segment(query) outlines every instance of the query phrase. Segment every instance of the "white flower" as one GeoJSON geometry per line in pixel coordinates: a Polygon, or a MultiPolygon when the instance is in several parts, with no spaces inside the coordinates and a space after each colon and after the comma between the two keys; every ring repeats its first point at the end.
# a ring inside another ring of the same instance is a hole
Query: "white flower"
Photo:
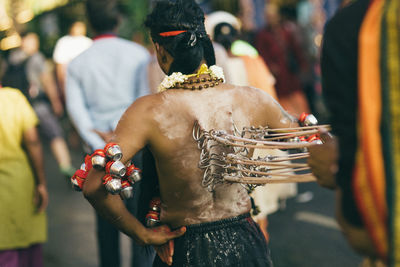
{"type": "Polygon", "coordinates": [[[212,65],[214,66],[210,66],[209,71],[210,69],[210,75],[214,78],[222,79],[225,80],[224,73],[223,74],[223,69],[220,67],[216,65],[212,65]]]}
{"type": "Polygon", "coordinates": [[[187,79],[186,75],[184,75],[180,72],[175,72],[168,76],[165,76],[164,80],[162,82],[159,87],[159,91],[163,91],[170,88],[174,87],[177,83],[182,83],[187,79]]]}
{"type": "Polygon", "coordinates": [[[175,72],[168,76],[166,76],[159,86],[158,89],[159,92],[162,92],[170,88],[171,88],[175,87],[177,83],[183,83],[190,77],[198,76],[196,77],[198,77],[203,74],[208,74],[213,78],[221,79],[225,80],[224,74],[222,68],[215,65],[214,65],[207,69],[207,65],[203,64],[200,68],[197,74],[184,75],[180,72],[175,72]]]}

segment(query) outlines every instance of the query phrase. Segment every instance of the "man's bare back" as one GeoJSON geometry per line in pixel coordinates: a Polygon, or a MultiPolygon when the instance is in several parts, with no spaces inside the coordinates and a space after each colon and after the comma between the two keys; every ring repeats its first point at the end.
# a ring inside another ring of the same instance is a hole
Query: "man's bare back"
{"type": "MultiPolygon", "coordinates": [[[[199,167],[201,152],[198,146],[198,140],[193,137],[193,126],[200,130],[224,130],[232,133],[235,125],[239,130],[245,126],[267,126],[274,128],[297,126],[296,122],[287,114],[271,96],[257,89],[221,84],[224,80],[223,70],[215,65],[215,55],[212,43],[204,28],[204,13],[194,1],[158,1],[144,23],[150,30],[160,68],[169,75],[159,86],[167,91],[138,99],[130,106],[121,119],[114,133],[113,141],[119,145],[123,153],[122,163],[126,163],[141,149],[148,145],[155,159],[159,182],[162,206],[161,215],[161,225],[153,228],[147,228],[128,211],[118,195],[109,194],[101,183],[105,171],[90,170],[83,186],[83,193],[98,213],[119,229],[141,244],[150,244],[155,246],[158,255],[153,266],[163,266],[162,262],[179,266],[197,266],[206,264],[208,266],[239,265],[245,262],[250,266],[272,266],[269,250],[262,233],[248,214],[250,203],[246,190],[239,184],[223,183],[219,167],[212,164],[214,159],[210,159],[209,172],[203,173],[203,160],[199,167]],[[235,236],[234,240],[223,238],[235,236]],[[230,246],[229,252],[223,248],[230,246]],[[189,87],[197,90],[188,90],[189,87]]],[[[208,140],[207,145],[210,149],[210,155],[231,151],[231,147],[221,146],[208,146],[213,140],[208,140]]],[[[138,203],[147,207],[148,203],[138,203]]]]}
{"type": "Polygon", "coordinates": [[[224,183],[215,185],[214,191],[202,186],[203,172],[198,166],[200,158],[200,151],[192,135],[193,124],[197,121],[204,130],[217,129],[232,132],[234,125],[239,129],[245,126],[268,126],[272,128],[292,127],[295,123],[291,117],[283,111],[273,98],[260,90],[248,87],[239,87],[225,84],[217,87],[194,91],[176,89],[153,95],[144,97],[132,106],[123,117],[116,133],[118,139],[118,129],[127,125],[133,125],[139,128],[148,126],[147,130],[139,129],[132,132],[133,143],[131,145],[136,146],[136,133],[146,136],[141,136],[149,146],[156,161],[162,202],[161,221],[174,228],[179,226],[214,221],[239,215],[248,212],[251,207],[249,196],[245,188],[239,184],[224,183]],[[140,106],[139,111],[134,106],[140,106]]]}

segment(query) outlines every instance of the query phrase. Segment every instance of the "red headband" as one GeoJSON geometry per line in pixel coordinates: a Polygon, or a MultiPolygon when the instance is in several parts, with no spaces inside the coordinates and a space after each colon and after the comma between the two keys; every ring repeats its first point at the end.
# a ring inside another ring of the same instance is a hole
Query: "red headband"
{"type": "Polygon", "coordinates": [[[163,37],[167,37],[176,36],[182,33],[186,32],[186,30],[180,30],[176,31],[171,31],[159,33],[159,35],[163,37]]]}

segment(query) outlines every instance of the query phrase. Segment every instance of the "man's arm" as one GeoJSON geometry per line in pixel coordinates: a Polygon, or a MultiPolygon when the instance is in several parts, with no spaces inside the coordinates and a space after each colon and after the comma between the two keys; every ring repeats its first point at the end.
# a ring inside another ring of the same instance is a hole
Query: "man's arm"
{"type": "MultiPolygon", "coordinates": [[[[172,231],[166,226],[149,229],[144,227],[126,208],[119,195],[112,195],[108,193],[102,183],[102,178],[105,174],[104,171],[97,171],[92,169],[89,173],[83,187],[83,192],[85,196],[99,214],[123,232],[130,236],[140,244],[161,245],[174,238],[183,235],[185,231],[185,227],[172,231]]],[[[153,123],[151,117],[151,108],[153,105],[149,96],[137,100],[125,113],[122,117],[115,131],[113,141],[121,147],[123,154],[122,162],[126,163],[128,161],[153,138],[152,135],[153,123]]]]}
{"type": "Polygon", "coordinates": [[[45,59],[41,56],[36,56],[38,57],[32,58],[36,67],[36,68],[41,69],[40,76],[40,81],[46,94],[49,99],[52,106],[54,112],[57,116],[61,116],[63,113],[63,106],[60,99],[54,78],[53,79],[52,73],[48,70],[45,59]]]}
{"type": "Polygon", "coordinates": [[[71,63],[67,69],[66,92],[66,107],[69,115],[73,123],[77,129],[80,135],[87,144],[93,149],[103,148],[105,144],[104,140],[100,136],[94,132],[94,127],[93,122],[91,117],[85,100],[85,96],[82,89],[79,78],[71,68],[71,63]]]}
{"type": "Polygon", "coordinates": [[[253,114],[257,114],[260,118],[260,125],[264,126],[268,126],[270,128],[282,128],[299,127],[298,119],[291,115],[286,111],[283,108],[272,96],[268,94],[261,90],[256,90],[256,95],[250,97],[259,102],[255,105],[252,105],[255,110],[253,114]]]}
{"type": "MultiPolygon", "coordinates": [[[[310,157],[308,161],[313,173],[316,177],[319,184],[327,188],[334,189],[336,186],[335,177],[337,170],[337,164],[338,152],[337,141],[327,132],[320,132],[320,136],[324,144],[320,145],[314,145],[309,147],[310,157]]],[[[263,104],[263,111],[266,115],[267,125],[271,128],[278,128],[299,127],[298,120],[289,114],[275,101],[266,97],[260,97],[263,104]]]]}
{"type": "Polygon", "coordinates": [[[62,95],[65,100],[65,84],[66,78],[67,62],[68,64],[66,53],[65,55],[65,50],[67,50],[66,45],[65,38],[61,37],[57,42],[54,48],[53,56],[53,60],[55,64],[56,77],[57,77],[58,84],[61,90],[62,95]]]}
{"type": "Polygon", "coordinates": [[[66,73],[66,69],[67,65],[66,64],[62,64],[56,63],[55,66],[56,74],[58,82],[58,84],[61,90],[62,95],[65,99],[65,89],[66,73]]]}

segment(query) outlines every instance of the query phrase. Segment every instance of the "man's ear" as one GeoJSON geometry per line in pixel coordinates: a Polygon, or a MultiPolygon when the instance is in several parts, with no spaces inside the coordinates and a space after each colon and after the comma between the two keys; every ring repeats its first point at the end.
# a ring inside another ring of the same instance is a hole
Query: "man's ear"
{"type": "Polygon", "coordinates": [[[159,52],[160,47],[159,43],[155,42],[154,45],[156,49],[156,52],[159,52]]]}
{"type": "Polygon", "coordinates": [[[163,46],[162,46],[157,43],[155,43],[155,45],[156,51],[163,63],[166,63],[167,61],[167,53],[168,53],[163,46]]]}
{"type": "Polygon", "coordinates": [[[166,56],[166,52],[165,48],[158,43],[155,43],[155,47],[158,54],[159,52],[160,56],[165,58],[166,56]]]}

